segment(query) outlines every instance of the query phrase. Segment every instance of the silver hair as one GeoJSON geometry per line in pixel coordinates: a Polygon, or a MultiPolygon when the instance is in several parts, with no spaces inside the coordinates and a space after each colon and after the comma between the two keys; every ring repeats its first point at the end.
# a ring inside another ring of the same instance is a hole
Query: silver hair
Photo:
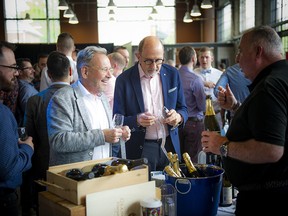
{"type": "Polygon", "coordinates": [[[90,65],[89,64],[93,58],[95,54],[102,54],[107,55],[107,50],[105,48],[97,46],[87,46],[87,47],[79,51],[78,55],[77,56],[77,68],[78,76],[81,77],[82,77],[81,72],[81,68],[84,66],[90,65]]]}

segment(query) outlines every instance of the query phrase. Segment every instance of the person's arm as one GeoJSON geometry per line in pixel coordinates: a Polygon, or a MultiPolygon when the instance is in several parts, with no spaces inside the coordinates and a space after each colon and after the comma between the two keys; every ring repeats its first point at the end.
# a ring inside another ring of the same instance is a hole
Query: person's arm
{"type": "Polygon", "coordinates": [[[276,162],[282,158],[284,151],[284,147],[279,145],[258,141],[251,139],[246,141],[236,142],[230,141],[226,137],[220,136],[218,133],[209,131],[203,131],[201,140],[204,152],[209,152],[220,155],[220,146],[226,142],[229,141],[228,147],[228,154],[227,156],[244,162],[256,164],[268,163],[272,163],[276,162]]]}

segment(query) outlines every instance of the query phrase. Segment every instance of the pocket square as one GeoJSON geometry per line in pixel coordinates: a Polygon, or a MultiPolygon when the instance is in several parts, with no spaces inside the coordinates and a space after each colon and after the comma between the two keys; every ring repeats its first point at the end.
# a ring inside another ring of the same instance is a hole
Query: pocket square
{"type": "Polygon", "coordinates": [[[168,93],[170,93],[176,90],[178,88],[176,87],[173,88],[168,90],[168,93]]]}

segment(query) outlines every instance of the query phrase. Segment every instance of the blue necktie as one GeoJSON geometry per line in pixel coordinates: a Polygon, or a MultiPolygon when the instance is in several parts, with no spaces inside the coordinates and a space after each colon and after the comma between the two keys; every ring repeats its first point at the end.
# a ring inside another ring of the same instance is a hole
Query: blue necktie
{"type": "Polygon", "coordinates": [[[207,73],[211,73],[211,69],[206,69],[208,70],[202,70],[201,73],[205,75],[207,73]]]}

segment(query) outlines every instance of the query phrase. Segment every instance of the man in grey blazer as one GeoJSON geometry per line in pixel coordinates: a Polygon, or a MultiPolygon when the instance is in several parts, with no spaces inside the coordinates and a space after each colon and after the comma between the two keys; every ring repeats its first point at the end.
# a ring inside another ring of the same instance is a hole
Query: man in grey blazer
{"type": "Polygon", "coordinates": [[[25,215],[29,212],[31,207],[35,207],[38,213],[38,192],[46,190],[45,188],[35,183],[33,180],[46,179],[46,172],[49,166],[49,143],[47,131],[46,116],[46,110],[50,99],[57,90],[65,86],[70,85],[70,81],[72,73],[69,61],[69,59],[63,54],[54,50],[48,57],[47,64],[48,69],[47,72],[52,82],[48,88],[29,98],[27,102],[26,111],[24,117],[24,126],[26,126],[26,130],[28,135],[33,137],[34,147],[34,154],[32,157],[32,168],[23,174],[23,183],[21,187],[21,192],[22,214],[25,215]]]}
{"type": "Polygon", "coordinates": [[[50,165],[57,165],[83,161],[87,160],[104,158],[111,156],[111,144],[119,142],[120,137],[125,141],[130,140],[130,130],[128,126],[124,126],[121,128],[113,128],[112,123],[112,112],[106,96],[103,92],[107,86],[107,82],[111,78],[113,70],[110,64],[106,49],[99,47],[89,46],[79,52],[77,58],[77,68],[79,80],[72,85],[60,89],[51,99],[47,109],[47,124],[50,146],[50,165]]]}

